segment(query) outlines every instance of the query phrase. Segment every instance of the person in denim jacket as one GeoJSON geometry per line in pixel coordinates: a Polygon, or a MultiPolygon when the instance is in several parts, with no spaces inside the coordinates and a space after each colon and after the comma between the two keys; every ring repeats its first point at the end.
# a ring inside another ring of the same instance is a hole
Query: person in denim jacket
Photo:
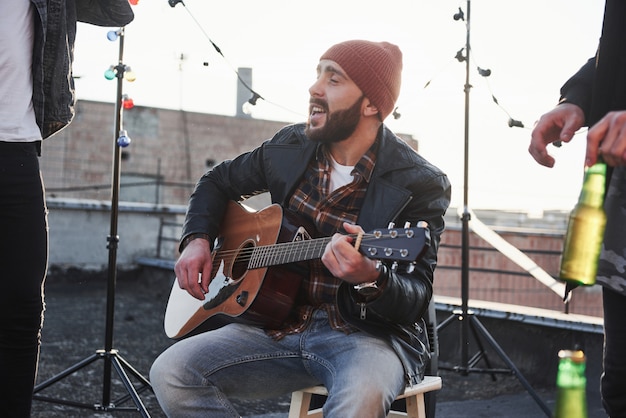
{"type": "Polygon", "coordinates": [[[75,96],[71,69],[77,21],[103,26],[122,26],[131,22],[134,16],[127,0],[13,0],[0,2],[0,285],[2,289],[0,293],[0,415],[14,418],[29,417],[38,362],[41,328],[43,324],[43,289],[47,266],[48,245],[47,224],[47,210],[38,159],[41,154],[41,142],[68,125],[73,119],[75,96]]]}

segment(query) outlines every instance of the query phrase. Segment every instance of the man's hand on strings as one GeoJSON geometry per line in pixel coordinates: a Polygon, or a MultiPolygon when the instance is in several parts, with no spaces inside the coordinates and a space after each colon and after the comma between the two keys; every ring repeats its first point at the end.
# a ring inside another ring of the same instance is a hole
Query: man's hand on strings
{"type": "Polygon", "coordinates": [[[199,238],[191,241],[184,249],[176,263],[174,268],[180,288],[184,289],[196,299],[203,300],[205,295],[208,291],[208,287],[210,282],[212,267],[212,258],[209,241],[199,238]]]}

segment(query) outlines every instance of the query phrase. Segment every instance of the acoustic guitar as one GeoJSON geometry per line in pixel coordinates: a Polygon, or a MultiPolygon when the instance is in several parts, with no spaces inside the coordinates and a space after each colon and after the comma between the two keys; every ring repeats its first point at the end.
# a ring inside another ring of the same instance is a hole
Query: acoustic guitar
{"type": "MultiPolygon", "coordinates": [[[[203,300],[196,299],[174,281],[167,305],[164,322],[165,333],[169,338],[177,339],[220,327],[229,322],[244,322],[267,328],[278,328],[291,312],[302,279],[306,271],[306,261],[321,258],[330,237],[312,237],[308,232],[314,230],[301,221],[296,214],[285,211],[276,203],[256,212],[252,212],[235,202],[229,202],[213,251],[213,263],[209,288],[203,300]]],[[[409,270],[430,245],[430,235],[426,224],[414,227],[377,229],[365,234],[354,235],[354,246],[364,255],[372,259],[393,261],[394,267],[405,262],[409,270]]]]}

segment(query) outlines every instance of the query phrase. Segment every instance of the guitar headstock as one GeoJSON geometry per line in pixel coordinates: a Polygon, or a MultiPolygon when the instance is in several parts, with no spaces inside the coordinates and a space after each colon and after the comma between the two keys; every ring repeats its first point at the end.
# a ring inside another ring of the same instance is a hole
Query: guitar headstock
{"type": "Polygon", "coordinates": [[[396,262],[400,262],[411,263],[417,261],[430,246],[430,232],[425,222],[420,222],[417,226],[413,227],[406,225],[402,228],[395,228],[392,223],[387,228],[377,229],[365,234],[360,242],[359,251],[369,258],[381,260],[390,260],[396,262]]]}

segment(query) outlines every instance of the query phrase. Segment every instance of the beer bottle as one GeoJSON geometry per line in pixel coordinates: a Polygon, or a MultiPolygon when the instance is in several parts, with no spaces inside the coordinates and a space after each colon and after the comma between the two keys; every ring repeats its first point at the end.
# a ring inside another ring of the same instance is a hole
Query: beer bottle
{"type": "Polygon", "coordinates": [[[556,384],[557,388],[557,394],[554,418],[587,418],[586,386],[585,365],[586,358],[582,350],[562,350],[558,352],[559,361],[556,384]]]}
{"type": "Polygon", "coordinates": [[[578,202],[570,214],[567,231],[565,237],[559,275],[560,279],[574,286],[581,285],[590,286],[595,284],[598,261],[602,245],[606,221],[606,216],[603,207],[606,177],[606,163],[599,162],[586,169],[582,188],[578,202]]]}

